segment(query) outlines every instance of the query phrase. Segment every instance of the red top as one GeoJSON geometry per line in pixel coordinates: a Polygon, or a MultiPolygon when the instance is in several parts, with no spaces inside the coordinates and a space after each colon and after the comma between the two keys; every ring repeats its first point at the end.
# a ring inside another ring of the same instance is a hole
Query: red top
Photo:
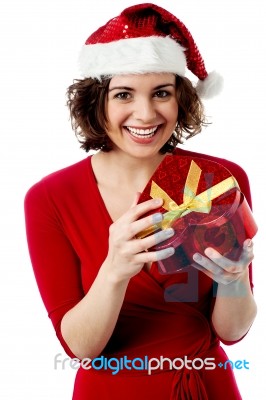
{"type": "MultiPolygon", "coordinates": [[[[108,361],[111,357],[120,358],[126,356],[128,360],[139,359],[131,369],[125,367],[115,374],[111,369],[79,368],[76,378],[73,399],[78,400],[93,399],[136,400],[148,399],[205,400],[241,399],[233,374],[228,365],[224,365],[227,358],[211,325],[210,317],[213,300],[213,281],[204,274],[193,268],[171,275],[160,275],[154,262],[150,272],[143,270],[130,280],[124,301],[115,330],[102,354],[108,361]],[[144,359],[158,358],[162,357],[170,359],[164,361],[162,369],[155,369],[150,375],[143,367],[144,359]],[[190,362],[199,357],[206,362],[205,367],[198,369],[202,361],[196,360],[193,368],[179,368],[185,355],[190,362]],[[206,370],[207,358],[214,358],[215,368],[206,370]],[[171,290],[175,291],[176,297],[184,300],[172,301],[171,290]],[[172,370],[170,361],[178,358],[172,370]],[[189,297],[189,292],[194,294],[189,297]]],[[[61,334],[60,324],[64,314],[81,300],[92,284],[107,254],[109,227],[112,222],[100,194],[91,165],[91,156],[82,161],[49,175],[36,184],[28,191],[25,201],[26,228],[30,255],[36,279],[42,298],[59,340],[69,356],[75,357],[66,344],[61,334]]],[[[239,166],[229,161],[201,154],[178,149],[175,154],[201,157],[221,163],[229,170],[239,183],[240,187],[251,207],[250,190],[246,174],[239,166]]]]}

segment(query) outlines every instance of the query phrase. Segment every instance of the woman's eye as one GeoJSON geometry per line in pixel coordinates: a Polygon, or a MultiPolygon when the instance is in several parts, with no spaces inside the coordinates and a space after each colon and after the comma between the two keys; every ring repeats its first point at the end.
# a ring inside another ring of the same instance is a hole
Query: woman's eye
{"type": "Polygon", "coordinates": [[[126,92],[120,92],[122,93],[117,93],[115,96],[115,98],[123,100],[128,100],[130,97],[130,93],[126,92]]]}
{"type": "Polygon", "coordinates": [[[154,93],[155,97],[164,98],[168,96],[169,96],[170,93],[168,91],[162,90],[160,90],[154,93]]]}

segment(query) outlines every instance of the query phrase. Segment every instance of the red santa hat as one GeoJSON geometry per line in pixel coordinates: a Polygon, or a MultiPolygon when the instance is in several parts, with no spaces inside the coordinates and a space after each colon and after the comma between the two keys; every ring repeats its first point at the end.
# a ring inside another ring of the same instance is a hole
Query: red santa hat
{"type": "Polygon", "coordinates": [[[169,12],[159,6],[148,3],[128,7],[118,16],[109,21],[90,36],[86,41],[80,53],[79,61],[82,77],[93,78],[100,80],[104,77],[111,77],[115,75],[131,74],[158,73],[162,72],[173,73],[184,78],[187,68],[198,78],[196,89],[201,98],[210,98],[216,95],[222,90],[223,78],[214,71],[208,74],[205,67],[204,62],[191,34],[182,22],[169,12]]]}

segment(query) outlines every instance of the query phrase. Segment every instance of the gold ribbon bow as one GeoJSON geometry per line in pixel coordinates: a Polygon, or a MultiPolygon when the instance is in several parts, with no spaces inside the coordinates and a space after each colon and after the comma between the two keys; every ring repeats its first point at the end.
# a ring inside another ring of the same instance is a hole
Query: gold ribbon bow
{"type": "Polygon", "coordinates": [[[200,178],[202,171],[200,167],[192,160],[190,166],[185,184],[183,198],[183,202],[181,205],[177,205],[163,189],[152,180],[150,195],[153,198],[162,198],[164,202],[162,207],[169,212],[164,213],[163,221],[144,230],[137,235],[138,238],[142,238],[152,233],[156,230],[169,228],[175,220],[193,211],[197,212],[208,213],[210,212],[212,204],[212,200],[218,197],[222,194],[235,187],[238,187],[238,184],[234,177],[232,176],[222,181],[203,192],[197,195],[197,191],[200,178]]]}

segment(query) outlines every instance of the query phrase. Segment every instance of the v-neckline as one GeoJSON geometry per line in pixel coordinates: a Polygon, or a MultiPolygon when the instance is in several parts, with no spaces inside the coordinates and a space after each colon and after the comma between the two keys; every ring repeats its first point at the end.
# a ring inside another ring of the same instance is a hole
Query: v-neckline
{"type": "MultiPolygon", "coordinates": [[[[114,223],[114,222],[109,213],[101,194],[98,186],[96,177],[93,169],[92,162],[92,156],[89,156],[89,165],[90,173],[94,183],[95,191],[96,194],[98,198],[97,201],[100,203],[98,203],[103,211],[103,213],[108,224],[108,227],[114,223]]],[[[150,269],[148,270],[145,268],[141,268],[143,269],[139,272],[142,274],[148,275],[151,279],[156,281],[158,284],[158,282],[153,273],[153,269],[157,267],[153,264],[157,264],[154,261],[151,265],[150,269]]]]}
{"type": "Polygon", "coordinates": [[[110,215],[103,199],[98,186],[96,176],[93,169],[92,162],[92,156],[89,156],[89,160],[91,176],[92,176],[95,188],[95,191],[98,198],[99,203],[107,220],[109,225],[113,224],[114,222],[110,215]]]}

